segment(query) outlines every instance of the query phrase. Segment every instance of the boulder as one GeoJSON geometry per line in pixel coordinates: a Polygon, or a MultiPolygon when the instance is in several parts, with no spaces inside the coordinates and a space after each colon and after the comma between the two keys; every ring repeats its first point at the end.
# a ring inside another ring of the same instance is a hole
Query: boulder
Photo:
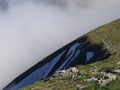
{"type": "Polygon", "coordinates": [[[120,73],[120,69],[116,69],[112,71],[115,73],[120,73]]]}
{"type": "Polygon", "coordinates": [[[117,76],[111,73],[107,73],[106,76],[104,76],[99,79],[98,80],[98,84],[99,82],[100,86],[105,86],[109,83],[114,80],[116,80],[117,76]]]}

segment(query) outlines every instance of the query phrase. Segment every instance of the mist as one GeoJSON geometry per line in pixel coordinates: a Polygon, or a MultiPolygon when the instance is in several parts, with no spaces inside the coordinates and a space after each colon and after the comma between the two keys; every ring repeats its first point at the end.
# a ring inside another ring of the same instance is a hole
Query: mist
{"type": "Polygon", "coordinates": [[[1,60],[0,67],[0,89],[1,89],[10,82],[16,77],[44,58],[63,46],[82,35],[104,24],[112,21],[116,19],[120,18],[120,0],[0,0],[0,62],[1,60]]]}

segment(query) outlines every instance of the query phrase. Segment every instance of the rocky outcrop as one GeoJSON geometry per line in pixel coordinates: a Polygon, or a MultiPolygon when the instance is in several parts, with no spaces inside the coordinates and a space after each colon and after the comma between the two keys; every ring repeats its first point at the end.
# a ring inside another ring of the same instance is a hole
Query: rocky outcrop
{"type": "Polygon", "coordinates": [[[78,77],[77,76],[77,75],[79,71],[76,67],[71,67],[65,70],[57,71],[56,71],[54,75],[52,76],[56,77],[60,77],[58,78],[68,76],[72,76],[72,78],[78,77]]]}
{"type": "MultiPolygon", "coordinates": [[[[97,83],[101,86],[105,86],[111,82],[112,81],[117,79],[117,74],[116,76],[115,71],[116,73],[120,73],[120,69],[114,69],[113,72],[112,70],[110,74],[110,72],[100,71],[98,70],[96,66],[95,65],[95,69],[93,69],[89,72],[93,74],[93,76],[93,77],[85,79],[82,80],[86,83],[87,82],[96,82],[94,81],[99,82],[97,83]],[[98,77],[94,77],[94,75],[96,75],[96,74],[100,74],[102,75],[98,77]]],[[[85,71],[81,70],[79,70],[75,67],[71,67],[65,70],[57,71],[56,70],[56,74],[55,72],[54,77],[61,78],[63,78],[67,76],[68,77],[70,77],[71,75],[72,79],[77,79],[75,78],[79,79],[77,78],[82,78],[82,76],[84,76],[85,71]]]]}
{"type": "Polygon", "coordinates": [[[91,77],[93,78],[84,79],[84,83],[85,82],[97,81],[98,79],[99,78],[91,77]]]}
{"type": "Polygon", "coordinates": [[[100,86],[105,86],[111,82],[111,81],[116,80],[117,76],[114,74],[110,73],[106,73],[104,76],[98,79],[98,82],[100,86]]]}
{"type": "Polygon", "coordinates": [[[115,69],[111,72],[115,73],[120,74],[120,69],[115,69]]]}

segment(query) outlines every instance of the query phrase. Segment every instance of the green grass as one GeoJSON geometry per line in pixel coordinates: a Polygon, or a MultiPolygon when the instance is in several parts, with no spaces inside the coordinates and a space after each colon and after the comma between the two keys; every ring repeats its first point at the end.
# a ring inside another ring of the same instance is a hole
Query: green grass
{"type": "Polygon", "coordinates": [[[67,78],[68,79],[64,79],[60,78],[62,79],[56,79],[50,80],[46,82],[42,81],[36,83],[31,86],[29,86],[22,90],[31,90],[31,88],[35,88],[33,90],[76,90],[76,87],[77,83],[81,83],[81,81],[79,80],[75,80],[77,81],[69,79],[67,78]],[[37,86],[37,89],[36,88],[37,86]]]}
{"type": "Polygon", "coordinates": [[[120,90],[120,75],[118,75],[117,80],[111,82],[111,83],[104,87],[99,86],[96,82],[85,83],[84,84],[83,79],[95,76],[96,77],[100,76],[98,75],[93,75],[90,71],[96,67],[94,66],[96,66],[98,70],[103,70],[101,71],[109,70],[113,70],[115,68],[120,68],[120,65],[119,65],[116,63],[120,61],[120,19],[115,21],[114,21],[98,28],[86,34],[85,36],[87,36],[89,41],[93,44],[96,45],[104,45],[102,46],[105,50],[106,48],[111,55],[107,58],[104,60],[90,64],[81,66],[76,66],[79,70],[83,70],[85,71],[84,75],[80,78],[76,79],[71,79],[71,77],[57,78],[51,79],[47,81],[39,81],[35,83],[32,85],[26,87],[21,90],[78,90],[76,85],[89,85],[85,88],[81,90],[120,90]]]}
{"type": "Polygon", "coordinates": [[[88,36],[89,40],[90,42],[91,40],[91,43],[98,45],[98,44],[102,44],[103,46],[103,48],[107,48],[111,53],[120,53],[120,19],[115,21],[114,21],[98,28],[92,31],[85,35],[88,36]]]}

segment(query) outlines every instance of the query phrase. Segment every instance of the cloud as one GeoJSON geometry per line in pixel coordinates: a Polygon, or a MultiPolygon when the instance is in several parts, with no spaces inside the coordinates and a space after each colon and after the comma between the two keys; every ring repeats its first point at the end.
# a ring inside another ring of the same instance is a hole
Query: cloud
{"type": "MultiPolygon", "coordinates": [[[[120,5],[120,1],[118,0],[106,0],[102,1],[98,0],[0,0],[1,1],[5,1],[7,7],[4,11],[3,8],[0,12],[0,62],[1,60],[0,67],[0,73],[1,71],[0,80],[0,88],[2,88],[6,85],[12,80],[20,74],[41,60],[45,57],[52,53],[56,50],[80,36],[99,26],[116,19],[120,18],[120,11],[119,13],[120,5]]],[[[2,6],[4,4],[0,4],[0,9],[2,6]]]]}

